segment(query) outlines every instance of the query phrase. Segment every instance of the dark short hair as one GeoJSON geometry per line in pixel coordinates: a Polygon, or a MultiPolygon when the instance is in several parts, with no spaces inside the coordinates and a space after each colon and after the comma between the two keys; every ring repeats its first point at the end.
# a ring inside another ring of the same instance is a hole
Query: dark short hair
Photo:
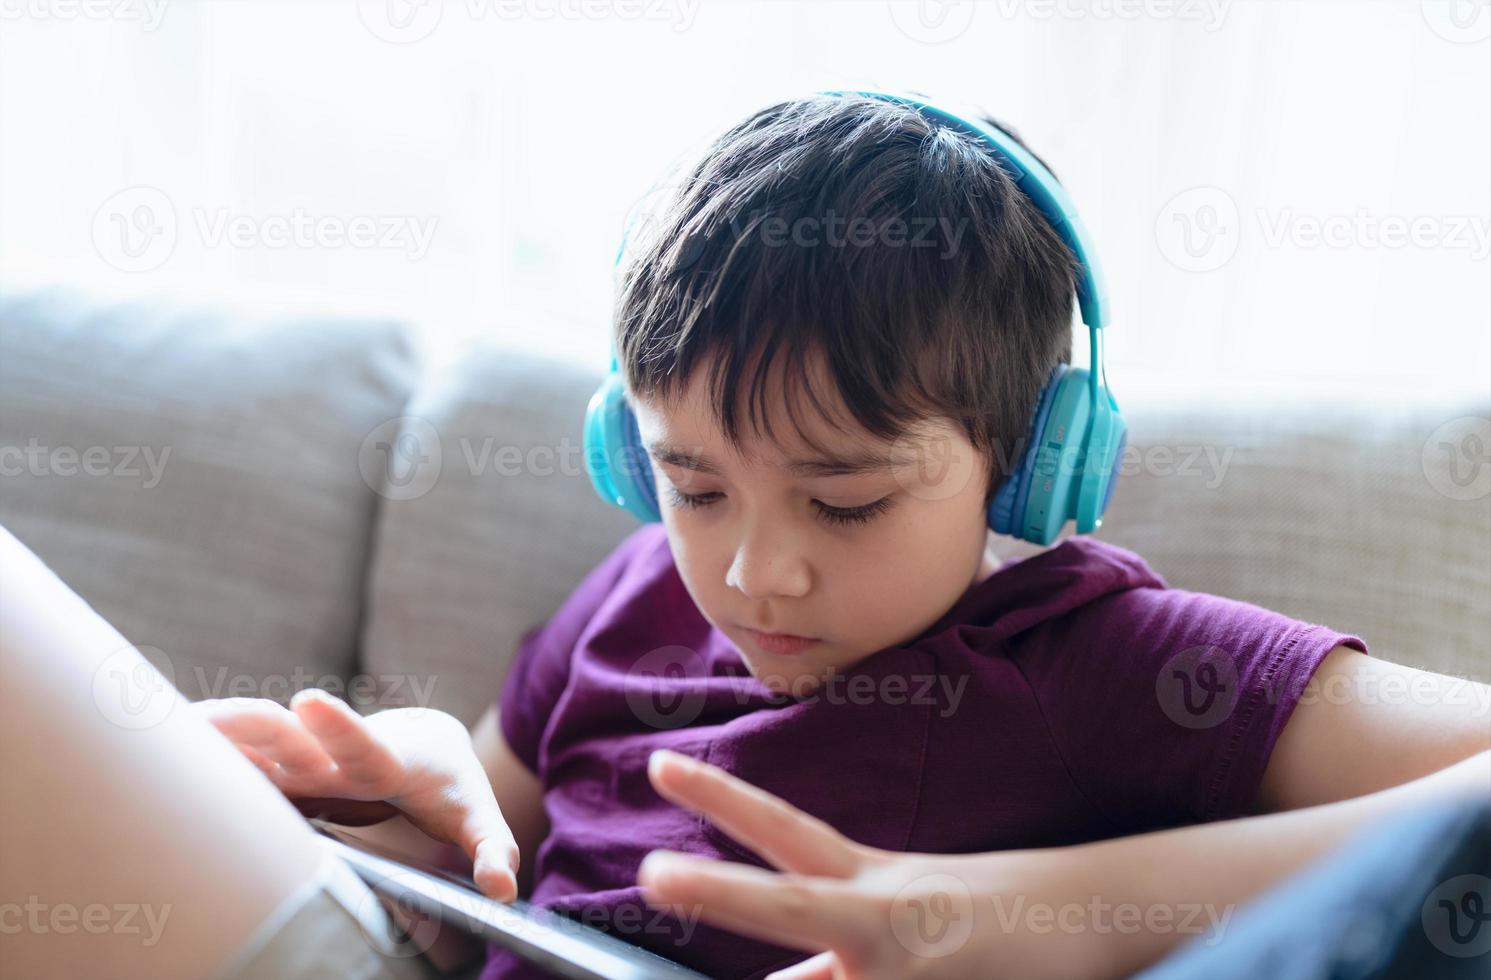
{"type": "MultiPolygon", "coordinates": [[[[826,414],[805,372],[809,356],[822,356],[848,412],[870,434],[893,441],[918,421],[944,416],[961,423],[971,444],[993,461],[986,504],[1018,459],[1040,388],[1058,362],[1069,362],[1076,265],[1072,252],[981,140],[931,120],[907,106],[863,96],[814,95],[766,107],[726,132],[672,181],[639,240],[629,240],[620,274],[614,321],[616,351],[627,387],[637,397],[665,402],[681,393],[696,367],[708,361],[715,420],[733,446],[743,444],[736,400],[744,396],[751,433],[771,438],[765,385],[772,362],[787,366],[789,416],[796,424],[795,398],[803,392],[826,414]]],[[[1017,139],[1009,127],[983,117],[1017,139]]]]}

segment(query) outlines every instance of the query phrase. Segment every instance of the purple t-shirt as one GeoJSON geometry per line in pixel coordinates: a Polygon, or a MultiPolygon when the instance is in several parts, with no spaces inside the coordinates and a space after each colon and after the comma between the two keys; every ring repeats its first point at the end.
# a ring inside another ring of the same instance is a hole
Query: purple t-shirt
{"type": "MultiPolygon", "coordinates": [[[[647,757],[662,746],[707,760],[823,819],[853,840],[892,850],[955,853],[1063,845],[1246,814],[1276,740],[1319,661],[1339,643],[1368,652],[1362,639],[1235,600],[1172,588],[1135,553],[1088,536],[1071,537],[1034,556],[1006,561],[917,638],[874,654],[800,700],[774,693],[750,676],[731,641],[702,618],[679,576],[661,524],[638,528],[589,574],[551,620],[525,635],[500,699],[501,728],[518,757],[541,778],[552,831],[536,853],[534,901],[717,978],[757,978],[810,955],[747,938],[645,905],[635,878],[644,855],[660,847],[768,867],[708,822],[660,798],[646,778],[647,757]]],[[[540,974],[493,946],[482,980],[540,974]]]]}

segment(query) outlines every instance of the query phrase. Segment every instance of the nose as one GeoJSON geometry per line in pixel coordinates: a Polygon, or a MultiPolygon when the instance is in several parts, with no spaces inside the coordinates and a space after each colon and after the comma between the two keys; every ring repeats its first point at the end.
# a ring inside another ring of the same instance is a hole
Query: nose
{"type": "Polygon", "coordinates": [[[747,528],[738,545],[726,576],[726,583],[751,599],[766,599],[776,597],[799,598],[807,594],[811,586],[812,572],[803,550],[790,528],[768,526],[776,522],[758,520],[747,528]]]}

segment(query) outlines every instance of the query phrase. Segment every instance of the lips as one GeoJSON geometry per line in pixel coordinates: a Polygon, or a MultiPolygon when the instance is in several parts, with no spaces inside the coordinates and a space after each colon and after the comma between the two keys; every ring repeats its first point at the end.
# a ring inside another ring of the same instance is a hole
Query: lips
{"type": "Polygon", "coordinates": [[[767,633],[743,627],[754,644],[767,653],[788,656],[799,654],[817,644],[819,639],[783,633],[767,633]]]}

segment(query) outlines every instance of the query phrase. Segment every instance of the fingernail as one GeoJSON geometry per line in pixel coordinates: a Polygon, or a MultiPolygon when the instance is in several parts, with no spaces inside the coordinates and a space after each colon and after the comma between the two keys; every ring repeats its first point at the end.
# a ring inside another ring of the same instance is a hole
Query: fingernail
{"type": "Polygon", "coordinates": [[[657,749],[650,754],[648,764],[649,775],[655,778],[660,774],[662,767],[670,762],[686,770],[692,769],[694,761],[691,757],[670,749],[657,749]]]}
{"type": "Polygon", "coordinates": [[[638,871],[638,880],[647,886],[665,888],[671,883],[682,868],[682,863],[675,853],[662,850],[653,850],[646,855],[638,871]]]}
{"type": "Polygon", "coordinates": [[[473,868],[472,876],[475,881],[489,881],[495,875],[503,886],[493,890],[504,895],[508,890],[506,886],[510,880],[513,892],[516,892],[516,874],[512,870],[501,865],[493,865],[483,860],[478,866],[473,868]]]}

